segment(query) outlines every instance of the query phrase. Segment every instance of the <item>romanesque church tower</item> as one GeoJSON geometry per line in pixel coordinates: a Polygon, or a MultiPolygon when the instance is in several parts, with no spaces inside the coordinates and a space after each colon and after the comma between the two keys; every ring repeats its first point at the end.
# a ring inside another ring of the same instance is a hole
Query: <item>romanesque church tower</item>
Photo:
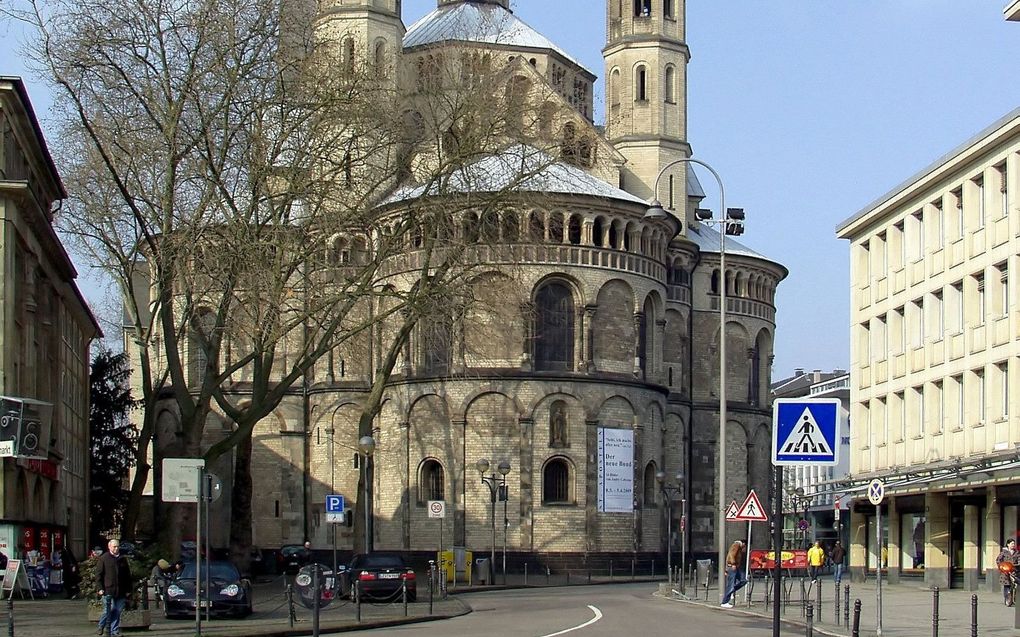
{"type": "MultiPolygon", "coordinates": [[[[691,155],[687,137],[686,106],[686,70],[690,55],[685,39],[685,0],[607,0],[607,43],[603,50],[606,84],[606,138],[628,160],[620,179],[622,188],[644,199],[652,198],[651,190],[660,169],[670,162],[691,155]]],[[[658,198],[667,208],[680,209],[679,217],[684,218],[683,209],[686,171],[682,165],[671,169],[661,180],[658,198]]]]}

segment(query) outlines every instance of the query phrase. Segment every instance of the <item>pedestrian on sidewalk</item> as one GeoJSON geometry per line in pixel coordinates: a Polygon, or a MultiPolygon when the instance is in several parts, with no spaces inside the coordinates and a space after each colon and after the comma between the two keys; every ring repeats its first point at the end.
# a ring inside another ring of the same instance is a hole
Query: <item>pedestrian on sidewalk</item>
{"type": "Polygon", "coordinates": [[[100,556],[97,561],[96,576],[96,582],[100,589],[98,593],[103,601],[103,611],[98,624],[98,635],[103,635],[108,628],[110,637],[121,637],[120,624],[121,616],[132,589],[132,583],[129,564],[126,557],[120,553],[120,542],[116,538],[108,542],[108,551],[100,556]]]}
{"type": "Polygon", "coordinates": [[[844,568],[845,550],[841,544],[841,540],[836,540],[831,552],[830,553],[830,558],[834,566],[834,579],[836,586],[840,585],[843,574],[844,568]]]}
{"type": "Polygon", "coordinates": [[[1004,602],[1006,606],[1013,606],[1017,573],[1017,568],[1020,563],[1020,552],[1017,551],[1015,539],[1011,538],[1006,541],[1004,546],[996,558],[996,564],[1000,573],[1000,583],[1003,587],[1004,602]]]}
{"type": "Polygon", "coordinates": [[[810,580],[813,582],[817,581],[820,569],[824,566],[825,556],[825,551],[821,546],[820,541],[816,541],[811,548],[808,549],[807,554],[809,569],[810,580]]]}
{"type": "Polygon", "coordinates": [[[744,572],[745,553],[744,542],[740,540],[736,540],[730,547],[726,555],[726,574],[725,593],[721,605],[722,608],[733,608],[732,599],[736,592],[742,588],[747,582],[744,572]]]}

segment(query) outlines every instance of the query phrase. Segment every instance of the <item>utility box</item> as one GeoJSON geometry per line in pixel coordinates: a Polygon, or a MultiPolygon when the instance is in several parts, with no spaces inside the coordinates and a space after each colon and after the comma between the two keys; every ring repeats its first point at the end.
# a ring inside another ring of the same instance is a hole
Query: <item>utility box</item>
{"type": "Polygon", "coordinates": [[[696,561],[696,580],[699,586],[708,587],[711,579],[712,568],[712,561],[707,559],[700,559],[696,561]]]}
{"type": "Polygon", "coordinates": [[[454,584],[458,582],[470,584],[472,575],[472,561],[473,553],[462,547],[456,547],[452,550],[444,551],[437,554],[439,569],[444,575],[448,584],[454,584]]]}

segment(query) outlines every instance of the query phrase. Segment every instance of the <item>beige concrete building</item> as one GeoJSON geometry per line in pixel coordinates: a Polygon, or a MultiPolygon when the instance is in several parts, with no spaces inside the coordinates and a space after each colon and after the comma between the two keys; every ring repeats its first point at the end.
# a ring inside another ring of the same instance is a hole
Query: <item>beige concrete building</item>
{"type": "MultiPolygon", "coordinates": [[[[490,495],[474,467],[477,459],[508,460],[507,544],[513,560],[530,556],[657,555],[666,548],[666,514],[654,474],[686,473],[687,541],[693,553],[714,553],[717,514],[719,306],[723,285],[727,291],[728,413],[727,492],[740,500],[751,487],[766,495],[771,471],[766,450],[771,434],[768,392],[775,327],[775,290],[788,271],[782,266],[733,240],[728,244],[726,276],[719,274],[719,233],[693,219],[705,192],[682,163],[663,175],[658,196],[671,213],[666,220],[645,217],[654,182],[663,166],[690,155],[686,126],[686,46],[683,0],[613,0],[604,4],[609,28],[604,56],[608,77],[605,133],[592,121],[595,75],[512,13],[508,0],[439,0],[436,10],[404,30],[397,1],[344,0],[330,3],[316,23],[349,54],[397,64],[405,95],[448,76],[463,78],[473,65],[506,65],[510,87],[540,87],[549,98],[533,106],[536,123],[562,142],[539,178],[520,188],[521,200],[483,223],[470,211],[454,212],[451,225],[461,239],[479,243],[476,298],[493,300],[494,313],[419,326],[396,369],[377,425],[371,500],[374,544],[381,549],[425,552],[444,544],[486,552],[491,548],[490,495]],[[626,438],[627,469],[618,477],[622,503],[606,507],[599,482],[599,445],[604,436],[626,438]],[[426,502],[444,499],[448,513],[444,525],[429,518],[426,502]],[[462,65],[449,74],[431,72],[442,61],[462,65]]],[[[330,543],[323,502],[330,489],[356,500],[359,471],[354,461],[360,403],[372,375],[372,337],[364,338],[361,351],[336,351],[314,369],[306,394],[296,392],[253,433],[254,543],[267,548],[309,539],[320,548],[330,543]]],[[[381,227],[399,218],[423,193],[411,182],[379,206],[376,223],[381,227]]],[[[484,175],[499,174],[499,160],[481,159],[475,168],[484,175]]],[[[214,525],[213,544],[225,545],[228,523],[214,525]]],[[[352,534],[342,528],[340,549],[352,549],[352,534]]],[[[174,413],[166,412],[158,436],[173,425],[174,413]]],[[[213,514],[225,516],[230,497],[223,497],[213,514]]],[[[505,152],[539,156],[525,144],[505,152]]],[[[418,247],[412,243],[402,258],[413,264],[418,247]]],[[[215,472],[232,475],[229,456],[215,472]]]]}
{"type": "Polygon", "coordinates": [[[100,335],[99,327],[75,284],[76,272],[53,227],[53,214],[65,193],[21,78],[0,76],[0,220],[0,326],[0,394],[3,398],[0,440],[16,440],[16,456],[0,458],[0,549],[11,558],[22,549],[37,548],[46,553],[66,542],[79,557],[84,555],[88,536],[89,436],[89,350],[92,339],[100,335]]]}
{"type": "MultiPolygon", "coordinates": [[[[886,564],[892,581],[906,575],[923,576],[927,585],[976,587],[980,584],[999,585],[994,560],[1003,539],[1017,535],[1020,483],[1017,473],[1020,431],[1017,357],[1020,353],[1020,309],[1014,280],[1020,260],[1020,113],[1017,109],[839,226],[838,235],[851,243],[851,473],[859,483],[877,477],[887,482],[883,536],[888,540],[886,564]]],[[[850,566],[857,576],[875,567],[880,551],[876,545],[874,507],[859,498],[852,513],[850,566]]]]}

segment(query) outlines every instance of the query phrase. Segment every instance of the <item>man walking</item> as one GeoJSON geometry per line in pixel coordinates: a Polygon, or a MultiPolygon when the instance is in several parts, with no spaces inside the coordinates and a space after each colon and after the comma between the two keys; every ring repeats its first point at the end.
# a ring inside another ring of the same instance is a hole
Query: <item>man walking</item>
{"type": "Polygon", "coordinates": [[[727,575],[725,593],[721,605],[722,608],[733,608],[732,599],[737,591],[741,589],[747,582],[744,572],[744,542],[740,540],[736,540],[730,547],[726,556],[726,571],[727,575]]]}
{"type": "Polygon", "coordinates": [[[830,558],[834,566],[834,579],[836,586],[840,585],[844,569],[845,550],[842,546],[840,540],[836,540],[830,554],[830,558]]]}
{"type": "Polygon", "coordinates": [[[121,637],[120,624],[121,616],[132,588],[131,574],[127,558],[120,553],[120,544],[118,540],[114,539],[108,542],[108,551],[100,556],[97,561],[96,580],[100,589],[98,593],[103,601],[103,611],[98,624],[98,635],[103,635],[108,628],[111,637],[121,637]]]}

